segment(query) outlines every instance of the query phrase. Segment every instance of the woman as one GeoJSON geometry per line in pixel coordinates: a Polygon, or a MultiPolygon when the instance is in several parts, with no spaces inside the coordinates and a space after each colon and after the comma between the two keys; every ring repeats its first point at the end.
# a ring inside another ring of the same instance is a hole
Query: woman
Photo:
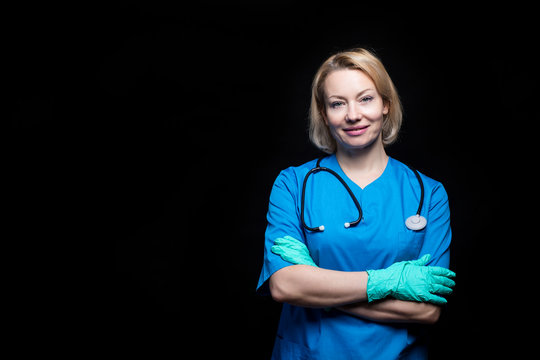
{"type": "Polygon", "coordinates": [[[421,174],[417,177],[413,170],[386,154],[385,146],[395,141],[401,124],[401,104],[393,84],[380,60],[364,48],[334,54],[322,64],[314,78],[310,114],[310,137],[313,143],[330,155],[319,160],[320,166],[332,170],[341,180],[328,171],[308,172],[318,165],[316,160],[282,171],[275,181],[270,198],[265,239],[264,262],[257,291],[271,293],[272,298],[284,304],[273,352],[273,359],[423,359],[427,356],[420,334],[423,327],[417,324],[434,324],[438,319],[445,296],[452,292],[454,273],[448,270],[451,235],[447,193],[440,183],[421,174]],[[418,209],[428,224],[422,229],[410,230],[404,221],[418,209]],[[343,223],[356,217],[361,216],[360,222],[343,223]],[[357,200],[357,206],[346,185],[357,200]],[[423,186],[424,198],[420,201],[423,186]]]}

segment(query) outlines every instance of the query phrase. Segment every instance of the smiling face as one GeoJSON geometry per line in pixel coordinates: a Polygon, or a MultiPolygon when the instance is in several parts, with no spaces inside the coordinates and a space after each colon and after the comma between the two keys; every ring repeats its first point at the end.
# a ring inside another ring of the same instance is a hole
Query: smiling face
{"type": "Polygon", "coordinates": [[[388,112],[388,106],[384,103],[373,82],[364,72],[357,70],[344,69],[335,71],[329,74],[324,82],[325,104],[325,113],[324,120],[336,142],[338,151],[350,151],[361,150],[376,144],[382,145],[382,128],[383,118],[388,112]]]}

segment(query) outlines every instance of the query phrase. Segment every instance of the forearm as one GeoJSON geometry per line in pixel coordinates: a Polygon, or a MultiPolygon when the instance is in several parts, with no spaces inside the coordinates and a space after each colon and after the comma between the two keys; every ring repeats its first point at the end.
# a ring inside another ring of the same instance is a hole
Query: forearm
{"type": "Polygon", "coordinates": [[[344,272],[325,269],[304,265],[294,265],[280,269],[270,277],[270,290],[273,298],[277,301],[305,307],[335,307],[347,304],[367,301],[366,289],[368,276],[366,272],[344,272]]]}
{"type": "Polygon", "coordinates": [[[378,322],[399,322],[416,323],[433,324],[439,319],[441,308],[436,305],[428,303],[398,300],[394,299],[387,299],[373,303],[361,302],[336,307],[342,311],[351,315],[378,322]]]}

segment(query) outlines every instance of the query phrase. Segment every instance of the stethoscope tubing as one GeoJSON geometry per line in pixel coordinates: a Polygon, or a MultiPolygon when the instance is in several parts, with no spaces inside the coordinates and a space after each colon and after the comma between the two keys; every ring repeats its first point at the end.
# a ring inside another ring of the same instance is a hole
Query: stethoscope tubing
{"type": "Polygon", "coordinates": [[[316,167],[310,170],[306,175],[304,179],[302,188],[301,209],[301,218],[302,224],[306,229],[314,232],[323,231],[324,227],[321,230],[321,226],[317,227],[310,227],[305,223],[304,216],[305,196],[306,184],[308,179],[310,175],[314,174],[320,171],[325,171],[330,173],[340,181],[340,182],[345,188],[349,194],[355,205],[359,213],[359,215],[357,219],[351,222],[349,222],[347,227],[353,227],[357,225],[361,220],[363,215],[361,207],[357,199],[350,188],[346,183],[341,176],[331,169],[325,167],[321,167],[320,164],[321,158],[317,162],[316,167]]]}
{"type": "MultiPolygon", "coordinates": [[[[351,222],[347,222],[344,224],[346,228],[353,227],[359,224],[363,216],[362,209],[355,195],[342,177],[333,170],[325,167],[321,167],[320,163],[323,158],[319,158],[314,168],[310,169],[304,178],[302,187],[301,202],[301,213],[300,215],[302,224],[304,228],[312,232],[321,232],[325,230],[323,225],[316,227],[311,227],[306,224],[304,218],[306,185],[309,177],[313,174],[322,171],[328,172],[338,179],[347,191],[354,203],[358,211],[359,215],[357,219],[351,222]]],[[[416,214],[406,220],[406,226],[412,230],[420,230],[424,228],[427,222],[425,218],[421,215],[424,199],[424,185],[420,175],[417,170],[407,165],[407,166],[415,175],[419,183],[421,191],[419,205],[416,214]]]]}
{"type": "Polygon", "coordinates": [[[417,170],[408,165],[407,165],[409,168],[415,175],[420,185],[421,192],[419,204],[416,214],[416,215],[420,216],[423,205],[424,199],[424,185],[420,175],[417,170]]]}

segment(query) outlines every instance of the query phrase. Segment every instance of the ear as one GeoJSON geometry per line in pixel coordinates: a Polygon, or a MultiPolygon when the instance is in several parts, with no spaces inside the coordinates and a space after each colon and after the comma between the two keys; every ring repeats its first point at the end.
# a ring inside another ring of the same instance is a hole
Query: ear
{"type": "Polygon", "coordinates": [[[384,114],[382,115],[387,115],[389,111],[389,103],[385,101],[384,104],[382,113],[384,114]]]}

